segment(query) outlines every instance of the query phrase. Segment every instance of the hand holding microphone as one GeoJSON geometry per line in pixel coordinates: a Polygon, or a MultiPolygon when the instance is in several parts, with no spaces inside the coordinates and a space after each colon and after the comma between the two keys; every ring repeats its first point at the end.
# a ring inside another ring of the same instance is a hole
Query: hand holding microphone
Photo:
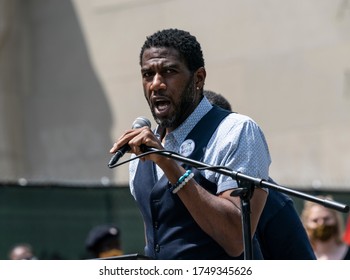
{"type": "MultiPolygon", "coordinates": [[[[127,152],[130,150],[130,146],[127,144],[126,144],[120,148],[112,157],[108,164],[109,167],[111,167],[116,164],[121,157],[127,152]]],[[[151,127],[151,122],[146,118],[141,116],[141,117],[136,118],[132,125],[132,129],[135,129],[140,128],[146,126],[151,127]]]]}

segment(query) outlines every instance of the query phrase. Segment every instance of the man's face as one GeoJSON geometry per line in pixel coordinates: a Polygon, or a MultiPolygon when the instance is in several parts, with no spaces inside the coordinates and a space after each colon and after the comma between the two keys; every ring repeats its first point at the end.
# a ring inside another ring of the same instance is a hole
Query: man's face
{"type": "Polygon", "coordinates": [[[197,105],[200,99],[200,94],[196,87],[195,75],[188,68],[185,62],[178,52],[172,48],[151,48],[145,50],[142,57],[141,71],[143,84],[144,95],[150,107],[153,117],[158,124],[172,130],[179,126],[192,112],[197,105]]]}

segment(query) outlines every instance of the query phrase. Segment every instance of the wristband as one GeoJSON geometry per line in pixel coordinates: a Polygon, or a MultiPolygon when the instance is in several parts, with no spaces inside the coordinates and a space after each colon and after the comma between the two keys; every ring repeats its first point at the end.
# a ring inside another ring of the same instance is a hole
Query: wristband
{"type": "Polygon", "coordinates": [[[176,194],[180,189],[184,187],[191,178],[193,178],[194,175],[191,170],[187,170],[178,180],[175,184],[171,186],[169,190],[174,194],[176,194]]]}

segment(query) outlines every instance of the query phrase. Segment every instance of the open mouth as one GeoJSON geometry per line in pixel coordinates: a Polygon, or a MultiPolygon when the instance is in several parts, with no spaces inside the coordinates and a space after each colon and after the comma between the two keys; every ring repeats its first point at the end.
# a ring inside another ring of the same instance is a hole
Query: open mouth
{"type": "Polygon", "coordinates": [[[155,101],[155,106],[158,111],[160,112],[168,110],[168,109],[170,106],[170,102],[168,101],[157,101],[156,103],[155,101]]]}
{"type": "Polygon", "coordinates": [[[169,100],[162,98],[158,98],[153,101],[155,111],[159,116],[163,116],[168,114],[170,110],[171,106],[171,102],[169,100]]]}

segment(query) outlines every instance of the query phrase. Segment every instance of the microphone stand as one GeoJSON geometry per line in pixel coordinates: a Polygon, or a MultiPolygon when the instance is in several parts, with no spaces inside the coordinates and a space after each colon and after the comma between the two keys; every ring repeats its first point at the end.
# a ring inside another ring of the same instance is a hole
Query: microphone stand
{"type": "Polygon", "coordinates": [[[254,189],[256,187],[274,189],[283,193],[288,194],[323,205],[324,206],[345,213],[349,212],[349,206],[335,201],[323,199],[281,186],[262,179],[249,176],[222,166],[214,166],[185,157],[177,153],[167,150],[160,150],[142,145],[140,147],[143,154],[134,157],[121,163],[112,165],[108,165],[111,169],[131,161],[145,156],[149,154],[156,153],[161,155],[187,164],[200,170],[211,170],[224,175],[228,176],[237,181],[239,187],[232,191],[231,196],[238,196],[241,198],[242,216],[242,224],[244,247],[244,260],[253,260],[253,252],[251,234],[250,207],[250,200],[253,195],[254,189]]]}

